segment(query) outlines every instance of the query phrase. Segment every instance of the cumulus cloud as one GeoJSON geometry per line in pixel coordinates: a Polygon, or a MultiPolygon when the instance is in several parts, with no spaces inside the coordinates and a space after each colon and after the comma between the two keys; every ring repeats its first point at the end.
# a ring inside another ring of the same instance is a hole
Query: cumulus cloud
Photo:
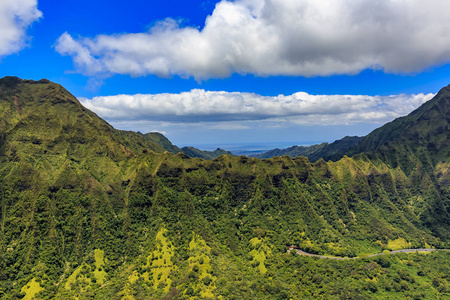
{"type": "Polygon", "coordinates": [[[448,16],[450,2],[439,0],[319,0],[239,0],[231,1],[221,0],[207,19],[203,28],[181,27],[175,20],[167,19],[157,24],[147,32],[130,34],[100,35],[93,37],[74,37],[66,32],[56,41],[56,49],[60,54],[71,56],[78,71],[88,75],[128,74],[134,76],[153,74],[163,77],[178,75],[184,77],[194,77],[198,80],[227,77],[234,73],[263,76],[282,75],[319,76],[338,74],[354,74],[366,69],[379,69],[394,73],[411,73],[432,66],[450,62],[450,20],[448,16]]]}
{"type": "Polygon", "coordinates": [[[2,57],[16,52],[20,50],[25,46],[27,41],[26,30],[30,25],[41,17],[42,13],[37,8],[37,0],[0,0],[0,57],[2,57]]]}
{"type": "Polygon", "coordinates": [[[341,125],[361,123],[376,123],[381,124],[392,120],[397,117],[405,115],[432,98],[434,94],[401,95],[385,96],[346,95],[311,95],[302,91],[291,95],[281,95],[274,97],[263,96],[251,93],[196,90],[175,94],[147,94],[104,96],[90,99],[83,98],[79,99],[84,106],[111,122],[130,122],[135,124],[156,121],[172,123],[201,123],[208,122],[220,128],[246,128],[242,121],[258,121],[265,120],[272,125],[285,123],[311,125],[341,125]]]}

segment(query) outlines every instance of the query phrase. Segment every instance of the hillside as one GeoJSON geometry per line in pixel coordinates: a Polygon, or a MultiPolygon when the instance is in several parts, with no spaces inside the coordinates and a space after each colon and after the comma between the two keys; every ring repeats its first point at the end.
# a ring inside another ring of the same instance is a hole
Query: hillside
{"type": "MultiPolygon", "coordinates": [[[[369,258],[368,254],[405,248],[450,248],[450,227],[448,213],[450,194],[443,167],[449,163],[444,149],[446,134],[440,135],[436,150],[415,151],[411,143],[411,153],[425,153],[434,169],[393,167],[382,151],[363,153],[334,162],[321,159],[312,164],[306,157],[278,157],[262,159],[224,155],[212,160],[190,158],[183,154],[173,154],[141,134],[116,130],[79,104],[75,97],[60,86],[45,80],[32,81],[9,77],[0,80],[0,183],[1,189],[0,268],[0,294],[3,299],[31,298],[62,299],[208,299],[297,299],[436,298],[449,296],[450,255],[446,252],[386,255],[369,258]],[[347,261],[328,261],[286,253],[290,244],[310,253],[359,258],[347,261]]],[[[442,111],[449,102],[432,100],[425,111],[442,111]]],[[[428,119],[429,128],[442,128],[442,120],[428,119]]],[[[416,144],[436,141],[432,133],[416,144]]]]}
{"type": "Polygon", "coordinates": [[[258,159],[270,158],[278,156],[282,156],[286,155],[291,157],[302,156],[307,157],[311,155],[312,154],[316,153],[329,144],[327,143],[320,143],[322,144],[318,144],[310,146],[294,146],[283,149],[276,148],[260,154],[254,155],[250,155],[251,157],[260,158],[258,159]]]}
{"type": "Polygon", "coordinates": [[[407,173],[412,172],[418,163],[427,170],[432,171],[437,167],[439,168],[448,162],[450,154],[449,140],[450,134],[449,128],[450,114],[450,85],[438,91],[440,92],[431,100],[427,102],[407,116],[395,120],[375,130],[361,140],[354,153],[366,152],[387,162],[393,167],[401,166],[407,173]]]}
{"type": "Polygon", "coordinates": [[[87,153],[108,155],[113,158],[118,159],[129,156],[132,151],[138,152],[145,148],[157,152],[164,152],[163,148],[157,144],[139,137],[137,133],[117,130],[93,113],[85,108],[67,91],[62,87],[46,80],[34,81],[21,80],[15,77],[5,77],[0,80],[0,134],[4,143],[2,143],[3,155],[14,156],[17,161],[35,160],[37,155],[47,154],[52,155],[74,155],[78,152],[83,155],[87,153]]]}
{"type": "Polygon", "coordinates": [[[362,138],[362,137],[353,136],[353,137],[347,136],[339,140],[337,140],[332,143],[323,143],[315,145],[309,146],[293,146],[286,149],[276,149],[257,155],[252,156],[261,159],[287,155],[291,157],[302,156],[307,157],[310,161],[314,162],[322,158],[326,161],[330,160],[335,161],[339,160],[346,154],[354,150],[354,148],[358,145],[362,138]]]}
{"type": "Polygon", "coordinates": [[[190,157],[197,158],[210,159],[214,159],[222,155],[229,155],[234,156],[231,152],[218,148],[214,151],[200,150],[193,147],[184,147],[181,149],[183,153],[190,157]]]}
{"type": "Polygon", "coordinates": [[[423,168],[430,174],[436,175],[441,183],[449,182],[449,169],[448,160],[450,155],[449,144],[450,132],[448,126],[450,118],[450,85],[440,90],[434,98],[406,116],[398,118],[375,130],[363,138],[355,137],[345,137],[330,144],[325,143],[308,147],[295,146],[284,150],[276,149],[254,157],[265,158],[286,155],[293,156],[307,156],[312,162],[320,159],[336,161],[346,155],[350,156],[365,152],[371,158],[381,159],[393,168],[399,166],[408,174],[419,168],[423,168]]]}
{"type": "Polygon", "coordinates": [[[194,147],[187,147],[179,148],[171,143],[165,136],[160,133],[156,132],[147,133],[142,135],[147,139],[163,147],[165,150],[175,154],[180,153],[180,152],[192,158],[214,159],[222,155],[233,155],[231,152],[223,150],[219,148],[213,151],[201,150],[194,147]]]}
{"type": "Polygon", "coordinates": [[[150,132],[143,135],[145,138],[163,147],[165,150],[175,154],[181,151],[182,150],[178,147],[172,144],[169,139],[166,138],[163,134],[156,132],[150,132]]]}

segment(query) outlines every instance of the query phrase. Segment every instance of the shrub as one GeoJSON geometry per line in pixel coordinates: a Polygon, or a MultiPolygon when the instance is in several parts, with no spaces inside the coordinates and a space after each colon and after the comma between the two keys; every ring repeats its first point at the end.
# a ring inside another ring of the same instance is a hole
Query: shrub
{"type": "Polygon", "coordinates": [[[190,279],[194,281],[198,280],[198,274],[193,271],[190,271],[188,274],[189,279],[190,279]]]}
{"type": "Polygon", "coordinates": [[[207,277],[203,278],[203,280],[202,280],[205,285],[208,286],[209,286],[212,280],[209,276],[205,276],[207,277]]]}
{"type": "Polygon", "coordinates": [[[266,233],[265,230],[262,229],[258,227],[259,228],[256,228],[253,232],[254,236],[258,237],[259,238],[264,237],[266,233]]]}
{"type": "Polygon", "coordinates": [[[194,292],[193,288],[189,286],[186,290],[185,295],[191,296],[195,293],[194,292]]]}

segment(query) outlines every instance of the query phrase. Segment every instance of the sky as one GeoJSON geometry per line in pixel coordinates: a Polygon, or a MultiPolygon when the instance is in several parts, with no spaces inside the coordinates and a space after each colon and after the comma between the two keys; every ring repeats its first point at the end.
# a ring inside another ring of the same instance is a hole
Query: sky
{"type": "Polygon", "coordinates": [[[119,129],[147,132],[156,131],[163,133],[177,146],[193,145],[203,149],[247,147],[282,147],[330,142],[348,135],[366,135],[372,130],[417,108],[450,82],[450,18],[446,15],[450,8],[450,2],[439,0],[236,0],[232,1],[192,0],[65,1],[45,0],[1,0],[0,5],[0,77],[9,76],[38,80],[45,78],[63,85],[84,105],[119,129]]]}

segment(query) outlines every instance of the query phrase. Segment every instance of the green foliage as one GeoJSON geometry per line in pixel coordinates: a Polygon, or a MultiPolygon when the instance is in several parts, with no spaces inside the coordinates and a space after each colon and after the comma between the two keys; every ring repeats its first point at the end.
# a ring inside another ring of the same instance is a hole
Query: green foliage
{"type": "Polygon", "coordinates": [[[145,138],[163,147],[165,150],[175,154],[180,152],[180,149],[176,146],[171,143],[165,136],[157,132],[150,132],[143,135],[145,138]]]}
{"type": "Polygon", "coordinates": [[[292,157],[301,156],[305,156],[312,162],[318,161],[320,159],[336,161],[342,158],[346,154],[354,151],[354,149],[362,139],[362,137],[352,136],[353,137],[347,136],[339,140],[337,140],[332,143],[323,143],[315,145],[309,146],[293,146],[286,149],[276,149],[260,154],[253,156],[262,159],[267,158],[271,158],[277,156],[283,156],[287,155],[292,157]]]}
{"type": "Polygon", "coordinates": [[[210,159],[214,159],[222,155],[228,155],[232,156],[234,155],[230,152],[219,148],[213,151],[201,150],[197,149],[193,147],[184,147],[180,149],[183,153],[189,157],[195,158],[210,159]]]}
{"type": "MultiPolygon", "coordinates": [[[[447,144],[443,134],[430,134],[445,125],[414,128],[420,135],[420,146],[428,139],[435,145],[422,150],[409,146],[406,152],[397,141],[380,152],[347,157],[335,162],[318,161],[313,164],[305,157],[262,159],[223,155],[209,161],[165,152],[162,146],[141,134],[116,130],[80,105],[77,100],[60,86],[46,81],[23,81],[16,78],[0,79],[0,230],[0,294],[2,298],[27,297],[35,290],[37,297],[52,299],[136,299],[191,298],[256,299],[361,298],[414,299],[448,297],[450,286],[446,274],[450,273],[448,252],[397,254],[368,256],[392,248],[450,248],[450,225],[447,211],[450,206],[450,190],[447,185],[450,164],[442,149],[447,144]],[[288,253],[288,246],[295,246],[304,251],[322,255],[360,258],[344,260],[321,259],[288,253]],[[14,104],[16,93],[21,110],[14,104]]],[[[429,115],[439,114],[428,104],[414,120],[420,123],[429,115]]],[[[444,110],[442,96],[434,103],[444,110]]]]}

